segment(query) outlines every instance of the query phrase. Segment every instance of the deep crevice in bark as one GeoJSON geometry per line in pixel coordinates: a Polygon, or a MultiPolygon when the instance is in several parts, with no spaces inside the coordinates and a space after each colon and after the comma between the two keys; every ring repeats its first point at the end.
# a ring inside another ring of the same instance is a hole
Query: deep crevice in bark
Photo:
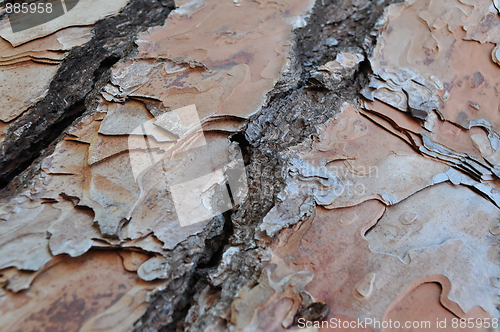
{"type": "MultiPolygon", "coordinates": [[[[337,112],[343,101],[354,101],[359,97],[359,93],[366,84],[371,68],[368,60],[376,41],[370,34],[376,22],[381,16],[385,7],[391,3],[399,1],[380,1],[376,3],[365,1],[317,1],[307,26],[296,31],[296,52],[301,72],[297,85],[283,92],[271,93],[271,97],[266,107],[260,112],[249,119],[247,127],[238,135],[244,135],[248,150],[249,162],[247,166],[250,190],[247,200],[231,215],[235,233],[231,236],[229,245],[244,248],[237,257],[233,258],[232,265],[226,273],[227,278],[220,291],[220,302],[226,303],[228,307],[239,289],[245,284],[258,279],[261,269],[261,262],[257,260],[258,244],[255,239],[256,230],[266,213],[273,207],[284,184],[283,172],[286,161],[279,154],[290,146],[299,144],[315,132],[315,125],[324,123],[337,112]],[[362,53],[365,57],[358,70],[344,77],[337,89],[333,91],[308,85],[309,73],[312,69],[335,59],[336,54],[341,51],[357,51],[362,53]],[[326,45],[325,41],[332,36],[340,41],[334,46],[326,45]],[[361,7],[353,12],[348,12],[354,2],[361,3],[361,7]],[[336,32],[327,31],[326,26],[331,26],[336,32]],[[344,14],[340,13],[345,8],[344,14]]],[[[224,316],[218,308],[212,308],[193,323],[183,327],[186,331],[202,331],[208,326],[216,323],[218,317],[224,316]]]]}
{"type": "Polygon", "coordinates": [[[189,311],[194,304],[193,298],[195,294],[199,294],[205,287],[209,285],[208,281],[208,276],[210,272],[214,272],[221,261],[226,248],[233,233],[233,226],[231,220],[232,211],[227,211],[221,215],[224,219],[224,226],[222,234],[215,239],[207,240],[205,242],[206,246],[212,248],[211,252],[212,252],[211,256],[207,257],[197,265],[194,272],[189,281],[189,285],[178,304],[172,315],[173,322],[161,328],[160,332],[173,332],[182,330],[184,321],[189,313],[189,311]]]}
{"type": "Polygon", "coordinates": [[[150,27],[164,24],[165,19],[174,7],[174,0],[165,1],[131,0],[129,4],[116,16],[99,21],[94,26],[93,31],[94,35],[90,42],[80,47],[74,47],[63,61],[57,73],[51,82],[47,95],[13,122],[6,135],[6,139],[0,152],[0,189],[5,187],[13,179],[27,168],[73,121],[83,114],[83,110],[78,106],[84,103],[87,109],[91,109],[96,98],[86,98],[98,92],[95,85],[113,64],[135,51],[134,39],[138,33],[146,30],[150,27]]]}
{"type": "MultiPolygon", "coordinates": [[[[160,294],[150,306],[147,316],[151,317],[156,316],[156,320],[142,318],[140,326],[135,331],[202,331],[208,326],[216,324],[224,314],[220,309],[228,307],[239,289],[249,281],[258,279],[261,269],[261,264],[258,258],[258,244],[255,238],[256,229],[267,212],[273,207],[284,184],[283,170],[286,162],[280,154],[286,147],[298,144],[315,132],[315,125],[323,123],[338,111],[342,101],[354,101],[365,84],[370,68],[366,59],[357,71],[346,75],[336,91],[308,86],[309,72],[317,66],[333,60],[339,51],[359,51],[367,58],[375,43],[375,39],[369,33],[387,5],[393,1],[380,2],[376,4],[366,1],[361,1],[362,7],[352,11],[354,1],[348,0],[317,2],[307,26],[296,31],[296,45],[295,49],[300,73],[296,84],[284,91],[279,89],[270,93],[270,100],[262,111],[250,118],[246,128],[239,133],[232,136],[232,140],[238,142],[243,151],[248,178],[249,192],[245,201],[231,213],[231,234],[226,226],[224,230],[225,237],[223,242],[213,255],[208,265],[198,263],[192,274],[190,281],[196,280],[194,289],[189,288],[177,296],[183,299],[192,298],[190,305],[181,305],[185,301],[179,301],[171,316],[174,321],[166,326],[161,327],[162,308],[173,300],[162,300],[160,294]],[[225,274],[226,281],[220,286],[211,286],[212,291],[218,293],[218,305],[210,308],[201,316],[187,317],[191,305],[198,305],[196,298],[206,285],[210,285],[207,272],[220,265],[224,251],[231,246],[239,247],[241,251],[235,255],[225,274]],[[332,35],[339,39],[339,43],[334,46],[325,45],[325,40],[332,35]],[[337,29],[335,33],[323,29],[329,24],[337,29]]],[[[173,292],[162,292],[164,297],[173,292]]]]}

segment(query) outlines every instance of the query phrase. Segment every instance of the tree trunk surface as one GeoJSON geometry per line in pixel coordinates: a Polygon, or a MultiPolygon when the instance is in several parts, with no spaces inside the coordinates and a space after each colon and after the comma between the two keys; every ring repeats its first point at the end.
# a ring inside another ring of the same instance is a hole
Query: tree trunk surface
{"type": "Polygon", "coordinates": [[[340,329],[384,331],[498,330],[500,285],[500,194],[500,3],[495,0],[272,0],[82,0],[51,3],[25,1],[35,12],[22,13],[22,7],[6,1],[0,15],[0,331],[327,331],[340,329]]]}

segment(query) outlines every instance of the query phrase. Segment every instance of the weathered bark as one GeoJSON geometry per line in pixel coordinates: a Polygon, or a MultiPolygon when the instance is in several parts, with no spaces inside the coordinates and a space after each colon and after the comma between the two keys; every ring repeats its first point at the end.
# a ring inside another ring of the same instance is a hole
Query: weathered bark
{"type": "Polygon", "coordinates": [[[107,79],[101,79],[109,68],[120,59],[135,51],[134,41],[136,35],[150,27],[162,24],[169,13],[174,7],[173,1],[133,1],[117,16],[102,20],[93,27],[93,37],[91,41],[81,47],[74,48],[64,60],[51,82],[47,95],[22,116],[18,118],[10,125],[0,151],[0,186],[3,187],[38,157],[72,122],[83,114],[86,110],[95,108],[95,95],[101,88],[98,82],[105,83],[107,79]]]}
{"type": "MultiPolygon", "coordinates": [[[[483,272],[462,273],[460,265],[475,266],[488,259],[487,270],[497,261],[498,207],[497,183],[500,172],[494,152],[498,137],[494,115],[481,117],[469,109],[461,113],[442,103],[445,93],[466,93],[470,107],[479,111],[476,88],[500,91],[494,79],[498,40],[484,32],[496,28],[498,19],[472,11],[468,32],[459,31],[453,44],[481,42],[489,61],[471,80],[472,87],[453,81],[443,87],[417,70],[433,70],[432,61],[452,62],[452,52],[430,59],[436,50],[425,34],[451,24],[456,18],[452,8],[434,21],[421,19],[425,8],[412,11],[414,2],[387,8],[404,0],[317,0],[309,14],[304,1],[282,1],[261,18],[268,30],[257,26],[242,33],[237,26],[217,26],[215,5],[240,6],[239,2],[212,1],[209,5],[179,0],[181,14],[172,17],[173,1],[132,0],[117,14],[96,22],[90,42],[72,48],[60,63],[46,94],[15,119],[0,123],[0,142],[1,226],[12,239],[0,239],[0,279],[5,303],[19,301],[23,288],[35,304],[34,293],[55,286],[46,280],[59,277],[74,288],[81,268],[94,268],[110,288],[108,296],[104,285],[82,292],[46,299],[42,312],[26,311],[25,330],[38,328],[35,316],[49,325],[45,329],[87,331],[94,328],[142,331],[277,331],[296,329],[300,318],[312,322],[335,318],[356,320],[367,315],[404,320],[440,317],[481,318],[498,316],[490,301],[475,303],[499,284],[492,267],[488,287],[465,282],[468,277],[486,278],[483,272]],[[429,25],[404,38],[417,41],[429,58],[413,68],[403,60],[391,26],[404,27],[406,16],[429,25]],[[224,170],[201,187],[211,195],[207,200],[176,205],[172,187],[187,179],[190,171],[201,177],[215,170],[224,170]],[[212,217],[203,223],[174,216],[190,204],[201,212],[206,201],[212,217]],[[369,192],[354,198],[342,192],[352,172],[369,192]],[[146,151],[151,159],[150,168],[133,165],[133,154],[146,151]],[[231,180],[246,178],[246,192],[239,197],[231,180]],[[406,226],[421,223],[433,223],[433,228],[407,232],[406,226]],[[192,101],[200,118],[183,120],[185,113],[192,101]],[[371,166],[383,180],[370,182],[371,166]],[[66,305],[79,317],[69,325],[72,313],[62,309],[66,305]],[[32,235],[40,245],[19,241],[32,235]],[[340,287],[342,294],[327,291],[330,284],[340,287]],[[249,44],[239,52],[236,45],[243,39],[249,44]],[[196,165],[188,160],[202,159],[207,165],[196,165]],[[167,161],[159,164],[151,150],[167,161]],[[468,249],[482,258],[474,261],[468,249]],[[157,126],[168,131],[158,135],[157,126]],[[466,296],[456,295],[458,286],[466,296]]],[[[247,2],[257,14],[274,4],[247,2]]],[[[445,68],[436,81],[455,73],[445,68]]],[[[0,321],[13,330],[12,320],[0,321]]]]}

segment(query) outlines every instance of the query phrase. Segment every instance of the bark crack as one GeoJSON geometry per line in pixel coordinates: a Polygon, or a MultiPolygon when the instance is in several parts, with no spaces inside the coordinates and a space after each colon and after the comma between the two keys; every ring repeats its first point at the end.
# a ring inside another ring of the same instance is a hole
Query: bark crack
{"type": "Polygon", "coordinates": [[[53,141],[57,139],[72,122],[80,117],[86,109],[92,109],[96,100],[95,96],[101,89],[99,82],[108,83],[105,74],[114,63],[134,52],[136,48],[134,41],[138,33],[145,31],[150,27],[163,24],[170,11],[174,9],[174,1],[138,0],[131,0],[118,15],[97,22],[93,29],[93,37],[90,42],[80,47],[73,48],[64,60],[51,82],[49,90],[46,96],[16,119],[9,128],[0,151],[0,189],[6,187],[8,183],[32,164],[34,160],[43,154],[47,155],[53,147],[53,141]]]}

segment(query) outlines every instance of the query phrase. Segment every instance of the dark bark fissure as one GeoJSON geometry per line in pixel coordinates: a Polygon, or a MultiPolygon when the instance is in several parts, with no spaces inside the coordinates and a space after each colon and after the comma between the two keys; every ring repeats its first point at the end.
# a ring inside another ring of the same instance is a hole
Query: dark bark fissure
{"type": "Polygon", "coordinates": [[[224,250],[229,243],[229,239],[233,232],[233,226],[231,222],[231,211],[227,211],[222,216],[224,219],[224,226],[220,235],[213,239],[205,240],[207,248],[212,248],[207,252],[210,254],[198,263],[189,281],[189,285],[186,290],[186,292],[182,294],[176,310],[173,311],[172,318],[173,322],[165,326],[160,329],[161,332],[166,332],[183,330],[183,323],[193,304],[193,297],[202,292],[205,287],[209,285],[208,280],[209,273],[215,271],[221,260],[224,252],[224,250]]]}
{"type": "MultiPolygon", "coordinates": [[[[190,283],[189,292],[168,293],[183,299],[170,311],[173,322],[167,325],[159,324],[166,312],[161,310],[168,303],[172,303],[171,297],[165,302],[160,292],[135,331],[203,331],[207,326],[220,324],[220,317],[227,316],[227,311],[238,290],[248,282],[256,281],[260,275],[261,265],[258,255],[259,243],[255,240],[256,229],[268,211],[274,206],[278,194],[284,185],[284,167],[286,162],[280,155],[288,147],[301,143],[316,131],[315,126],[324,123],[337,112],[343,101],[355,102],[367,81],[371,68],[368,60],[376,41],[371,32],[386,6],[397,1],[391,0],[374,2],[357,0],[333,0],[329,1],[317,1],[307,26],[296,31],[294,51],[297,57],[300,76],[295,84],[283,91],[279,83],[262,111],[250,118],[245,129],[232,138],[240,143],[244,155],[249,187],[249,192],[245,202],[231,212],[231,227],[225,227],[219,249],[214,247],[208,270],[212,270],[222,262],[222,255],[229,246],[242,248],[240,252],[233,257],[225,275],[225,282],[219,286],[212,286],[211,291],[218,294],[218,304],[211,307],[202,316],[197,316],[197,297],[204,288],[209,285],[207,266],[200,264],[186,277],[190,283]],[[358,52],[364,55],[365,60],[361,62],[357,71],[346,74],[336,90],[309,86],[309,72],[316,67],[334,59],[339,51],[358,52]],[[339,43],[332,41],[331,37],[335,38],[339,43]]],[[[223,326],[229,322],[223,321],[223,326]]]]}
{"type": "Polygon", "coordinates": [[[146,30],[150,27],[164,24],[165,19],[174,7],[174,1],[140,0],[131,0],[129,4],[116,16],[102,20],[96,23],[93,29],[93,38],[87,44],[72,49],[62,63],[51,83],[47,95],[13,122],[6,135],[6,139],[0,152],[0,188],[4,188],[13,179],[27,168],[72,122],[80,117],[86,109],[90,109],[96,101],[95,95],[101,90],[96,84],[112,65],[124,57],[135,51],[134,40],[138,33],[146,30]]]}

